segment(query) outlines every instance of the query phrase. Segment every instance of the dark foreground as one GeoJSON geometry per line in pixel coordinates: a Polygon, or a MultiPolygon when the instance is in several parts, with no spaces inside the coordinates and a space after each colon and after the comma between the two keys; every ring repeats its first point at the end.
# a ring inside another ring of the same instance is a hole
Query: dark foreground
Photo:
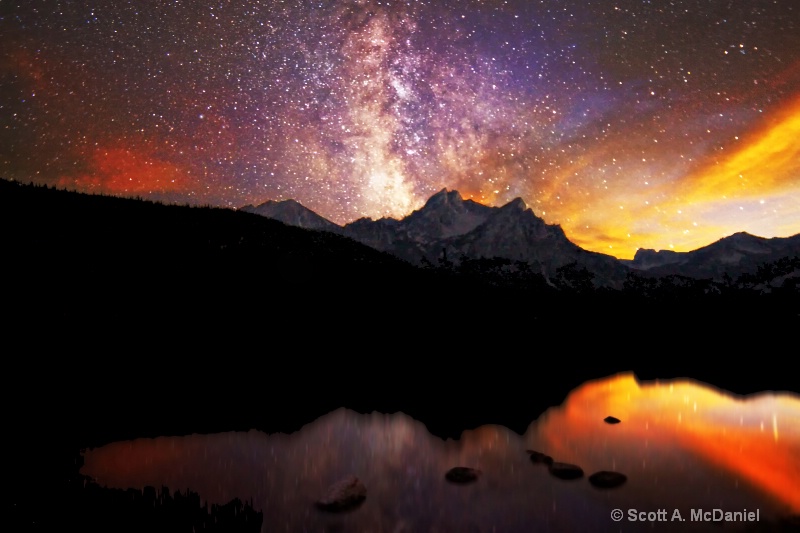
{"type": "MultiPolygon", "coordinates": [[[[645,320],[628,319],[595,321],[564,313],[545,321],[524,321],[512,313],[485,312],[466,319],[460,328],[451,315],[426,312],[414,318],[372,311],[331,322],[298,310],[294,324],[283,315],[257,322],[237,313],[220,316],[216,325],[210,316],[202,327],[181,329],[156,312],[149,330],[143,325],[98,330],[95,322],[73,330],[42,326],[24,335],[28,341],[9,363],[4,393],[7,409],[5,433],[17,450],[8,458],[19,505],[33,507],[43,531],[51,531],[70,511],[59,496],[76,473],[75,454],[81,449],[126,439],[255,429],[268,433],[291,432],[342,406],[358,412],[404,413],[425,424],[430,432],[442,438],[458,438],[462,431],[488,424],[502,425],[520,434],[549,407],[561,404],[569,392],[584,382],[631,370],[641,379],[689,377],[741,395],[771,390],[800,391],[795,378],[783,364],[790,325],[732,322],[727,325],[689,321],[655,322],[652,329],[637,329],[645,320]]],[[[23,328],[8,333],[18,338],[23,328]]]]}

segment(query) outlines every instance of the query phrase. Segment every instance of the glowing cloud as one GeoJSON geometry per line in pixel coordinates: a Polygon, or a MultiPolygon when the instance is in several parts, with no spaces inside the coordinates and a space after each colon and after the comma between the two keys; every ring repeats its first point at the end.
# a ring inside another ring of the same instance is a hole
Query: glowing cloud
{"type": "Polygon", "coordinates": [[[183,189],[188,185],[183,171],[175,165],[144,153],[122,148],[98,148],[92,155],[87,173],[74,177],[62,177],[59,181],[59,185],[67,187],[76,187],[94,192],[113,195],[140,194],[151,194],[155,192],[175,191],[183,189]]]}

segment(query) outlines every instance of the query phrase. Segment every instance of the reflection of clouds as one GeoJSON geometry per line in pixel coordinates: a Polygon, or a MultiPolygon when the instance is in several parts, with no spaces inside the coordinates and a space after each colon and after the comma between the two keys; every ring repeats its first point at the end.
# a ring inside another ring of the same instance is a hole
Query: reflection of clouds
{"type": "Polygon", "coordinates": [[[662,497],[661,487],[679,487],[689,481],[691,486],[674,494],[675,501],[686,507],[696,506],[697,489],[708,495],[715,494],[724,505],[748,507],[754,504],[747,499],[755,496],[743,487],[753,487],[796,509],[800,509],[800,494],[796,482],[800,473],[800,404],[796,396],[767,394],[755,396],[747,400],[724,394],[690,381],[638,384],[632,376],[621,376],[582,387],[571,394],[563,408],[549,410],[532,429],[548,441],[551,450],[595,470],[610,468],[629,474],[629,485],[640,490],[639,497],[654,504],[662,497]],[[600,422],[607,414],[622,418],[621,424],[610,427],[600,422]],[[778,440],[777,425],[787,428],[785,441],[782,432],[778,440]]]}
{"type": "MultiPolygon", "coordinates": [[[[84,472],[106,485],[116,487],[167,486],[174,490],[192,489],[207,501],[223,503],[235,497],[254,500],[255,508],[264,511],[265,530],[322,531],[337,525],[348,531],[542,531],[611,530],[609,514],[613,508],[651,510],[679,508],[686,519],[680,530],[704,530],[709,524],[688,522],[691,508],[760,509],[762,521],[800,505],[796,485],[780,485],[781,476],[797,475],[800,468],[800,401],[796,397],[764,395],[749,401],[737,400],[691,382],[639,386],[630,374],[588,383],[574,392],[563,407],[551,409],[532,425],[523,438],[500,426],[486,426],[464,433],[459,441],[444,441],[429,434],[423,425],[404,415],[358,414],[341,408],[291,435],[250,432],[147,439],[112,444],[86,452],[84,472]],[[561,461],[578,463],[588,475],[599,470],[618,470],[628,475],[628,483],[617,489],[602,492],[591,487],[586,479],[565,482],[548,475],[545,465],[531,464],[525,449],[538,449],[561,461]],[[333,483],[352,472],[367,486],[367,500],[357,511],[339,516],[317,512],[312,503],[333,483]],[[464,486],[448,483],[443,476],[452,466],[470,466],[484,472],[478,482],[464,486]],[[769,423],[762,434],[758,420],[773,413],[780,424],[780,438],[776,441],[769,423]],[[732,448],[742,442],[741,456],[720,458],[719,449],[732,448]],[[766,481],[752,474],[775,466],[777,460],[784,472],[771,472],[766,481]],[[612,426],[602,421],[608,415],[618,416],[623,422],[612,426]]],[[[650,530],[650,524],[639,524],[641,530],[650,530]]]]}

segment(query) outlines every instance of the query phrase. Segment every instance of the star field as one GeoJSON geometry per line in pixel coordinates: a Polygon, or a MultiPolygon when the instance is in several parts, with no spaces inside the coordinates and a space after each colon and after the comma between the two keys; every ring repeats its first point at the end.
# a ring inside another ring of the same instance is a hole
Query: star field
{"type": "Polygon", "coordinates": [[[86,191],[142,197],[170,202],[233,207],[292,198],[340,225],[362,217],[405,216],[442,188],[455,189],[481,203],[499,206],[519,196],[546,222],[561,224],[569,238],[585,248],[628,258],[639,248],[690,250],[741,230],[767,237],[800,233],[800,9],[790,0],[729,0],[379,1],[129,1],[3,0],[0,6],[0,176],[86,191]]]}

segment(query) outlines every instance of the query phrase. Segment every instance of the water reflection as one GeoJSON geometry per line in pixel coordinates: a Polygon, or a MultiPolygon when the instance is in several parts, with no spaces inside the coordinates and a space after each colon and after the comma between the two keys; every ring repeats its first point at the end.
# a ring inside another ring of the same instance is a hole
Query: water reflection
{"type": "Polygon", "coordinates": [[[759,511],[759,523],[724,523],[725,530],[754,531],[779,516],[800,511],[800,399],[795,395],[763,395],[745,400],[729,396],[691,381],[640,384],[629,374],[588,383],[572,393],[563,406],[549,410],[522,437],[503,427],[489,426],[466,432],[459,441],[444,441],[429,434],[423,425],[402,414],[358,414],[342,408],[289,435],[256,432],[145,439],[116,443],[86,452],[83,473],[110,487],[167,486],[174,490],[193,490],[212,503],[224,503],[235,497],[253,501],[256,509],[264,512],[264,531],[479,532],[590,531],[695,531],[717,529],[720,523],[691,522],[691,510],[759,511]],[[587,476],[602,469],[626,473],[628,481],[618,489],[600,490],[591,486],[586,478],[567,481],[550,476],[545,465],[530,462],[526,449],[540,450],[558,461],[580,464],[587,476]],[[353,473],[367,486],[367,499],[356,511],[340,515],[325,514],[313,506],[329,485],[353,473]],[[479,481],[462,486],[446,482],[444,473],[453,466],[469,466],[483,471],[479,481]],[[664,509],[665,522],[629,522],[628,509],[657,512],[664,509]],[[612,522],[610,512],[617,507],[626,513],[621,522],[612,522]],[[622,420],[618,425],[603,422],[609,414],[622,420]],[[670,521],[677,508],[685,522],[670,521]]]}

